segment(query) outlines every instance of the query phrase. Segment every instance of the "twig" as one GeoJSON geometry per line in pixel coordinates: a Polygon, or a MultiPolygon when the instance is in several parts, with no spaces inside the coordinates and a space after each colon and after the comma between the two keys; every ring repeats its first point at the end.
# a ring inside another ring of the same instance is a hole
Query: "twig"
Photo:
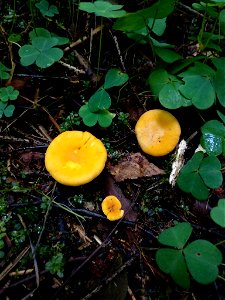
{"type": "MultiPolygon", "coordinates": [[[[85,36],[83,37],[80,39],[79,39],[73,43],[69,45],[69,46],[64,49],[64,52],[67,52],[73,50],[73,48],[74,48],[78,45],[85,41],[89,38],[89,36],[85,36]]],[[[92,31],[92,36],[96,34],[102,30],[102,26],[100,26],[96,28],[92,31]]]]}
{"type": "Polygon", "coordinates": [[[26,246],[21,252],[15,259],[14,261],[9,263],[9,264],[0,274],[0,281],[11,271],[22,258],[26,255],[30,248],[30,246],[26,246]]]}
{"type": "Polygon", "coordinates": [[[85,71],[79,69],[64,62],[60,61],[58,61],[58,63],[67,68],[73,71],[77,74],[85,74],[85,71]]]}
{"type": "Polygon", "coordinates": [[[6,142],[21,142],[30,143],[31,141],[27,139],[13,137],[11,136],[4,136],[0,135],[0,140],[4,140],[6,142]]]}
{"type": "Polygon", "coordinates": [[[122,55],[120,49],[118,41],[116,36],[114,35],[113,34],[110,29],[109,31],[114,41],[117,51],[119,56],[120,62],[122,66],[123,71],[126,72],[126,70],[122,55]]]}
{"type": "Polygon", "coordinates": [[[108,284],[112,281],[126,268],[131,265],[134,260],[135,260],[136,256],[133,256],[126,262],[113,274],[111,276],[104,279],[103,279],[101,284],[88,294],[80,300],[85,300],[89,299],[94,295],[100,291],[104,286],[108,284]]]}
{"type": "Polygon", "coordinates": [[[91,68],[89,62],[83,57],[75,50],[74,51],[74,52],[79,62],[84,68],[87,75],[90,76],[91,81],[94,83],[98,82],[97,81],[97,77],[96,75],[91,68]]]}

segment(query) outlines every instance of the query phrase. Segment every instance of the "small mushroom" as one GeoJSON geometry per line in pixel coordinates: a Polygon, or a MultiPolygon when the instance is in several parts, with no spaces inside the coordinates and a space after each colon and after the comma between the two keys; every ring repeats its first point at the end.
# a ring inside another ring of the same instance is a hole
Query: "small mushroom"
{"type": "Polygon", "coordinates": [[[65,131],[57,136],[50,144],[47,149],[45,156],[45,165],[47,170],[55,180],[62,184],[70,186],[79,186],[88,183],[97,177],[104,169],[107,158],[107,152],[103,143],[89,132],[75,131],[65,131]]]}
{"type": "Polygon", "coordinates": [[[107,217],[110,221],[114,221],[119,219],[123,217],[124,213],[124,210],[120,209],[122,208],[122,204],[121,203],[117,197],[113,195],[109,195],[103,200],[102,205],[102,210],[103,212],[107,217]]]}
{"type": "Polygon", "coordinates": [[[170,113],[166,111],[159,109],[154,109],[146,112],[140,117],[135,127],[135,131],[138,142],[141,148],[144,152],[153,156],[161,156],[166,155],[172,151],[175,148],[179,141],[181,130],[178,120],[170,113]]]}

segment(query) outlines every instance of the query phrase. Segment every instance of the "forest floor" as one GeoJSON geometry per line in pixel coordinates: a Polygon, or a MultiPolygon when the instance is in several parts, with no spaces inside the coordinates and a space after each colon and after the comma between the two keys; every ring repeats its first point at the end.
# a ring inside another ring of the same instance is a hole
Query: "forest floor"
{"type": "MultiPolygon", "coordinates": [[[[16,44],[6,45],[2,39],[0,53],[6,61],[14,60],[15,66],[13,76],[8,83],[19,91],[19,96],[14,103],[16,108],[12,118],[0,118],[0,223],[2,247],[2,257],[0,261],[0,298],[12,300],[27,299],[105,299],[113,300],[134,299],[177,299],[188,300],[225,299],[224,281],[220,279],[206,286],[192,281],[190,289],[184,289],[175,284],[171,277],[160,270],[155,261],[155,252],[159,248],[158,235],[164,230],[179,222],[189,222],[193,228],[192,239],[207,239],[216,244],[225,240],[225,232],[209,218],[210,207],[215,205],[220,198],[225,198],[224,185],[211,192],[209,201],[199,202],[190,195],[181,191],[177,186],[173,187],[168,181],[176,149],[164,157],[152,157],[142,152],[138,144],[134,130],[136,122],[145,111],[156,108],[163,108],[158,101],[154,100],[146,80],[155,63],[147,45],[136,44],[122,33],[113,31],[111,22],[106,20],[103,28],[91,18],[82,19],[82,13],[76,26],[76,34],[73,34],[75,24],[70,24],[69,35],[74,37],[70,49],[63,48],[67,56],[67,67],[57,62],[52,67],[41,70],[34,66],[25,67],[20,64],[16,44]],[[88,131],[103,141],[108,153],[107,162],[104,170],[95,180],[83,186],[71,187],[57,183],[46,170],[44,160],[47,147],[55,137],[65,130],[75,130],[88,131]],[[104,128],[98,126],[86,127],[78,115],[79,109],[92,95],[103,82],[106,72],[112,67],[121,69],[129,74],[129,82],[122,88],[111,88],[110,93],[112,100],[112,111],[116,114],[111,126],[104,128]],[[117,221],[109,221],[103,213],[101,207],[101,202],[108,195],[116,195],[126,207],[124,217],[117,221]],[[143,176],[139,168],[149,168],[146,160],[161,170],[163,174],[143,176]],[[84,71],[79,73],[68,67],[76,57],[75,67],[84,71]],[[100,63],[98,63],[99,47],[101,39],[100,63]],[[95,31],[90,39],[91,28],[95,31]]],[[[199,143],[199,129],[202,124],[202,118],[207,112],[200,113],[192,107],[176,109],[172,112],[179,122],[182,130],[181,139],[188,140],[184,161],[190,159],[199,143]]],[[[187,29],[191,21],[190,12],[185,11],[173,14],[169,21],[171,25],[167,41],[174,43],[178,49],[185,39],[187,29]],[[172,33],[175,27],[180,28],[175,38],[172,33]]],[[[2,24],[1,36],[7,35],[7,24],[2,24]]],[[[186,44],[182,52],[193,51],[190,45],[186,44]]],[[[56,23],[52,22],[48,25],[52,30],[56,23]]],[[[196,19],[201,17],[194,15],[196,19]]]]}

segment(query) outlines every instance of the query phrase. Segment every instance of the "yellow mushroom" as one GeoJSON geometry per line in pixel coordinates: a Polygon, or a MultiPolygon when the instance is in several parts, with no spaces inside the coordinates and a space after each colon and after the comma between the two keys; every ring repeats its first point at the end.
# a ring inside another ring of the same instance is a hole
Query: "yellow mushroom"
{"type": "Polygon", "coordinates": [[[166,111],[159,109],[154,109],[146,112],[140,117],[135,127],[135,133],[139,144],[141,148],[144,152],[153,156],[161,156],[166,155],[174,149],[178,143],[181,133],[181,129],[178,120],[170,113],[166,111]]]}
{"type": "Polygon", "coordinates": [[[107,152],[102,142],[89,132],[75,131],[67,131],[58,135],[50,144],[47,149],[45,156],[45,165],[47,170],[55,180],[62,184],[70,186],[79,186],[88,183],[98,176],[104,169],[107,158],[107,152]]]}
{"type": "Polygon", "coordinates": [[[107,217],[110,221],[114,221],[119,219],[123,217],[124,213],[124,210],[121,209],[122,207],[121,203],[117,197],[113,195],[109,195],[103,200],[102,205],[102,210],[103,212],[107,217]]]}

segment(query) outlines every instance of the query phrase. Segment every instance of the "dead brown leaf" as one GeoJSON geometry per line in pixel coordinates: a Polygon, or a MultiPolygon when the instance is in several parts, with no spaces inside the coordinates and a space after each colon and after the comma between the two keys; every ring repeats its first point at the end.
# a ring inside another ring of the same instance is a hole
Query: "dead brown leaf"
{"type": "Polygon", "coordinates": [[[165,174],[164,170],[161,169],[156,166],[152,163],[149,162],[140,152],[136,153],[130,154],[123,158],[117,165],[113,166],[109,166],[109,170],[112,175],[113,175],[115,180],[118,182],[124,181],[126,179],[135,179],[143,177],[149,177],[157,175],[161,175],[165,174]]]}

